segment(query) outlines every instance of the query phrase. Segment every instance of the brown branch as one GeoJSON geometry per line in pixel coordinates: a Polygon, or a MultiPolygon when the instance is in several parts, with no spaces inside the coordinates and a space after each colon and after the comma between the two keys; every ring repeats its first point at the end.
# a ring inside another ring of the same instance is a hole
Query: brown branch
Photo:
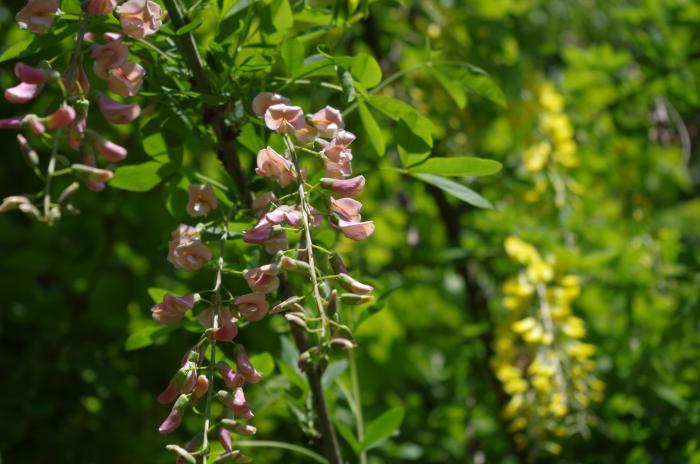
{"type": "MultiPolygon", "coordinates": [[[[203,119],[205,123],[212,127],[217,140],[217,156],[222,163],[226,171],[234,181],[240,200],[246,207],[250,206],[252,199],[248,190],[246,177],[243,171],[235,141],[238,135],[238,129],[225,121],[226,107],[222,106],[205,105],[203,119]]],[[[187,65],[193,76],[193,87],[198,91],[205,94],[212,94],[214,89],[208,77],[192,33],[186,33],[179,36],[180,50],[187,65]]],[[[186,25],[188,21],[182,14],[175,0],[163,0],[175,28],[178,29],[186,25]]]]}

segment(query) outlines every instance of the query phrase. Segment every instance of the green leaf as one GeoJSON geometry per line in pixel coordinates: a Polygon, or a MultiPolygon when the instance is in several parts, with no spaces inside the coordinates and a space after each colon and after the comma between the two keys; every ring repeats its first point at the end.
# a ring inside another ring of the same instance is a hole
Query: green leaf
{"type": "Polygon", "coordinates": [[[280,53],[284,66],[286,72],[288,76],[292,76],[298,73],[304,67],[304,56],[305,52],[303,44],[297,39],[292,37],[285,40],[280,47],[280,53]]]}
{"type": "Polygon", "coordinates": [[[150,346],[160,338],[162,338],[177,328],[177,324],[159,325],[153,323],[143,327],[130,335],[125,342],[125,350],[130,351],[150,346]]]}
{"type": "Polygon", "coordinates": [[[330,385],[347,369],[348,365],[348,360],[338,360],[330,363],[323,373],[322,380],[322,384],[324,388],[328,387],[330,385]]]}
{"type": "Polygon", "coordinates": [[[64,24],[50,30],[45,34],[31,34],[25,38],[16,42],[3,51],[0,55],[0,63],[14,59],[27,57],[42,51],[46,55],[50,54],[54,48],[59,46],[61,41],[75,32],[78,26],[64,24]]]}
{"type": "Polygon", "coordinates": [[[496,174],[501,170],[502,166],[500,162],[493,160],[474,157],[431,157],[424,162],[418,165],[409,168],[410,172],[424,173],[445,176],[484,176],[496,174]]]}
{"type": "Polygon", "coordinates": [[[277,366],[279,367],[280,371],[291,383],[295,385],[302,390],[303,396],[307,395],[309,392],[309,386],[307,381],[305,377],[303,376],[296,370],[284,361],[278,361],[277,366]]]}
{"type": "Polygon", "coordinates": [[[366,53],[359,53],[353,58],[350,66],[350,70],[355,79],[368,89],[379,84],[382,78],[382,73],[378,63],[372,56],[366,53]]]}
{"type": "Polygon", "coordinates": [[[397,125],[395,134],[398,145],[403,148],[406,152],[413,154],[419,154],[428,153],[432,150],[433,141],[430,126],[425,122],[425,118],[421,117],[417,112],[413,111],[402,116],[397,125]]]}
{"type": "Polygon", "coordinates": [[[371,145],[378,156],[384,156],[386,149],[384,138],[380,128],[379,127],[371,112],[362,100],[358,100],[358,107],[360,119],[369,139],[371,145]]]}
{"type": "Polygon", "coordinates": [[[149,287],[147,290],[149,296],[150,296],[154,303],[158,303],[162,302],[165,295],[170,291],[165,289],[156,287],[149,287]]]}
{"type": "Polygon", "coordinates": [[[181,36],[191,32],[197,29],[202,25],[203,21],[202,16],[196,16],[192,21],[188,23],[176,30],[175,35],[177,36],[181,36]]]}
{"type": "Polygon", "coordinates": [[[276,31],[282,31],[291,28],[294,24],[293,12],[288,0],[272,0],[269,6],[269,21],[276,31]]]}
{"type": "Polygon", "coordinates": [[[365,430],[365,436],[359,447],[363,450],[366,450],[376,446],[397,432],[403,420],[405,411],[403,407],[396,407],[387,411],[370,423],[365,430]]]}
{"type": "Polygon", "coordinates": [[[391,119],[397,121],[407,114],[413,112],[417,113],[413,107],[403,101],[390,97],[379,95],[371,95],[368,100],[371,106],[378,110],[391,119]]]}
{"type": "Polygon", "coordinates": [[[458,80],[454,80],[450,75],[443,72],[437,68],[431,67],[427,69],[431,75],[437,80],[460,109],[464,109],[467,104],[467,96],[464,88],[464,84],[458,80]]]}
{"type": "Polygon", "coordinates": [[[144,192],[152,189],[173,172],[169,165],[154,161],[150,161],[140,164],[124,166],[116,169],[113,179],[109,183],[110,186],[124,190],[138,192],[144,192]]]}
{"type": "Polygon", "coordinates": [[[446,178],[430,174],[415,173],[411,173],[412,176],[422,181],[439,188],[453,196],[474,206],[482,208],[493,208],[492,204],[486,199],[472,190],[461,184],[446,178]]]}
{"type": "Polygon", "coordinates": [[[355,435],[348,426],[343,423],[336,418],[334,422],[336,429],[339,433],[346,441],[352,448],[356,455],[359,455],[360,451],[360,445],[355,435]]]}
{"type": "Polygon", "coordinates": [[[273,358],[270,354],[266,352],[261,353],[257,354],[250,357],[250,361],[253,366],[259,371],[263,374],[263,377],[267,377],[274,372],[275,368],[275,362],[273,358]]]}

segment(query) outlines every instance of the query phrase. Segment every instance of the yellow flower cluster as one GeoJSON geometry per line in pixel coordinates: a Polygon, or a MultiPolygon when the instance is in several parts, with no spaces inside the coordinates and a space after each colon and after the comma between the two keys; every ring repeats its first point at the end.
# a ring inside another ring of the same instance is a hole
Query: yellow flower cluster
{"type": "Polygon", "coordinates": [[[561,446],[556,439],[578,432],[586,424],[589,401],[603,400],[604,383],[591,375],[596,363],[591,359],[597,348],[580,340],[587,334],[584,321],[573,314],[572,303],[579,295],[581,290],[579,277],[568,274],[559,275],[554,258],[543,258],[534,246],[512,235],[505,240],[505,249],[509,257],[525,267],[522,271],[502,284],[503,304],[508,313],[504,323],[497,327],[492,367],[504,390],[510,397],[503,410],[503,415],[509,422],[509,431],[514,434],[515,442],[521,446],[528,446],[536,453],[543,450],[553,454],[560,452],[561,446]]]}
{"type": "Polygon", "coordinates": [[[577,146],[574,137],[574,131],[569,117],[563,112],[564,102],[563,96],[556,92],[552,83],[548,81],[541,85],[537,92],[538,105],[541,110],[539,121],[539,130],[541,134],[541,139],[527,148],[523,154],[524,162],[527,169],[532,172],[542,171],[550,161],[560,164],[566,167],[574,167],[578,165],[579,161],[576,155],[577,146]]]}

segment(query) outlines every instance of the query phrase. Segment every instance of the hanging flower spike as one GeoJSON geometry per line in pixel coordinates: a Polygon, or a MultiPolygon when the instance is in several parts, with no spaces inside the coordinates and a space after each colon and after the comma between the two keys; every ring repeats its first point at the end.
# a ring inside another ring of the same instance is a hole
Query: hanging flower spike
{"type": "Polygon", "coordinates": [[[117,0],[89,0],[85,6],[85,10],[87,14],[93,16],[104,15],[111,14],[117,5],[117,0]]]}
{"type": "Polygon", "coordinates": [[[210,212],[218,207],[218,201],[213,189],[210,184],[191,184],[188,189],[188,203],[186,209],[188,214],[193,217],[200,217],[207,216],[210,212]]]}
{"type": "Polygon", "coordinates": [[[109,34],[111,35],[104,34],[107,41],[106,45],[93,45],[91,50],[90,57],[94,60],[93,69],[97,76],[105,80],[109,79],[109,70],[120,67],[127,62],[129,52],[128,47],[124,44],[120,35],[109,34]]]}
{"type": "Polygon", "coordinates": [[[7,101],[14,104],[23,104],[32,100],[41,93],[44,84],[34,84],[23,82],[5,90],[4,95],[7,101]]]}
{"type": "Polygon", "coordinates": [[[363,191],[365,184],[365,180],[364,176],[358,176],[343,180],[330,178],[320,178],[320,184],[322,188],[331,190],[335,193],[345,196],[355,196],[363,191]]]}
{"type": "Polygon", "coordinates": [[[141,88],[145,74],[145,69],[140,65],[131,61],[126,61],[123,65],[109,70],[108,75],[108,85],[111,91],[123,97],[135,96],[141,88]]]}
{"type": "Polygon", "coordinates": [[[252,108],[254,113],[258,116],[264,116],[268,108],[273,105],[278,104],[283,104],[288,105],[292,102],[288,98],[275,93],[265,92],[261,92],[253,99],[252,104],[252,108]]]}
{"type": "Polygon", "coordinates": [[[268,146],[268,147],[259,151],[256,160],[257,164],[256,173],[261,176],[266,177],[275,177],[280,186],[285,187],[295,178],[291,162],[286,159],[275,151],[275,150],[268,146]]]}
{"type": "Polygon", "coordinates": [[[160,28],[162,24],[162,11],[160,6],[156,3],[149,0],[129,0],[116,8],[116,12],[119,17],[121,26],[123,30],[128,36],[138,39],[144,38],[157,32],[160,28]]]}
{"type": "Polygon", "coordinates": [[[170,293],[167,293],[162,302],[151,308],[152,317],[156,321],[165,324],[173,324],[179,322],[183,317],[186,311],[194,306],[194,296],[189,295],[178,297],[170,293]]]}
{"type": "Polygon", "coordinates": [[[16,14],[16,20],[21,29],[25,29],[37,33],[43,33],[47,31],[53,23],[54,17],[57,12],[59,7],[58,0],[29,0],[25,6],[16,14]]]}
{"type": "Polygon", "coordinates": [[[297,106],[290,106],[283,104],[276,104],[269,107],[266,111],[264,117],[266,125],[270,130],[274,130],[280,134],[292,134],[297,130],[301,129],[306,125],[303,112],[301,108],[297,106]]]}
{"type": "Polygon", "coordinates": [[[99,108],[101,113],[106,120],[113,124],[127,124],[132,122],[140,116],[141,110],[140,106],[137,104],[130,104],[117,102],[103,95],[99,100],[99,108]]]}
{"type": "Polygon", "coordinates": [[[274,264],[268,264],[266,265],[251,269],[246,269],[243,275],[248,285],[253,292],[269,293],[277,290],[280,282],[277,276],[281,270],[274,264]]]}
{"type": "Polygon", "coordinates": [[[330,106],[326,106],[311,116],[311,122],[318,130],[321,137],[330,138],[334,137],[337,131],[344,128],[344,123],[342,115],[340,111],[330,106]]]}
{"type": "Polygon", "coordinates": [[[269,309],[269,305],[265,297],[265,293],[255,292],[237,297],[234,302],[238,307],[240,313],[249,320],[254,322],[262,319],[266,316],[269,309]]]}

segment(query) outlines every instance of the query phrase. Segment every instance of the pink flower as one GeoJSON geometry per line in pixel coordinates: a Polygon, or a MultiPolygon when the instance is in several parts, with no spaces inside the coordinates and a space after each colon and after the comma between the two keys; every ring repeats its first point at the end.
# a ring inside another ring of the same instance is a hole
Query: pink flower
{"type": "Polygon", "coordinates": [[[17,62],[14,68],[14,71],[17,78],[26,83],[33,84],[41,84],[55,80],[57,73],[40,68],[33,67],[21,62],[17,62]]]}
{"type": "Polygon", "coordinates": [[[145,69],[140,65],[131,61],[126,61],[123,65],[109,70],[108,83],[110,90],[123,97],[133,96],[137,94],[142,85],[145,74],[145,69]]]}
{"type": "Polygon", "coordinates": [[[66,141],[70,147],[77,151],[80,150],[81,145],[83,140],[86,129],[87,124],[86,117],[82,117],[77,119],[71,124],[70,124],[65,132],[66,141]]]}
{"type": "Polygon", "coordinates": [[[94,16],[110,14],[115,8],[117,4],[117,0],[88,0],[85,9],[88,15],[94,16]]]}
{"type": "Polygon", "coordinates": [[[13,117],[0,119],[0,129],[18,130],[22,128],[23,121],[26,117],[18,116],[13,117]]]}
{"type": "Polygon", "coordinates": [[[126,158],[128,152],[126,148],[105,139],[95,131],[87,129],[85,133],[87,137],[87,140],[96,151],[106,160],[112,162],[119,162],[126,158]]]}
{"type": "Polygon", "coordinates": [[[172,409],[171,411],[164,421],[160,426],[158,430],[162,434],[167,434],[172,432],[177,429],[180,425],[182,421],[182,412],[177,409],[172,409]]]}
{"type": "Polygon", "coordinates": [[[30,101],[40,94],[43,88],[43,84],[34,84],[23,82],[5,90],[4,95],[7,101],[14,104],[22,104],[30,101]]]}
{"type": "Polygon", "coordinates": [[[351,178],[342,180],[330,178],[324,178],[320,179],[321,188],[329,189],[336,193],[346,196],[356,196],[363,191],[365,184],[365,180],[364,176],[358,176],[351,178]]]}
{"type": "Polygon", "coordinates": [[[245,382],[245,378],[242,374],[238,372],[234,372],[225,362],[221,362],[217,364],[218,368],[226,386],[232,389],[238,388],[243,386],[245,382]]]}
{"type": "MultiPolygon", "coordinates": [[[[83,155],[83,161],[84,165],[94,168],[97,166],[93,150],[88,146],[84,147],[80,147],[83,155]]],[[[81,177],[85,184],[88,189],[94,192],[98,192],[104,190],[105,186],[105,182],[88,178],[81,177]]]]}
{"type": "Polygon", "coordinates": [[[51,115],[46,118],[46,124],[49,130],[53,130],[55,129],[64,127],[70,124],[75,120],[76,114],[75,110],[69,106],[62,106],[51,115]]]}
{"type": "Polygon", "coordinates": [[[232,447],[231,432],[220,426],[218,436],[220,442],[223,448],[226,452],[232,452],[232,447]]]}
{"type": "Polygon", "coordinates": [[[116,8],[116,12],[119,16],[121,27],[127,35],[133,38],[144,38],[157,32],[162,24],[161,18],[162,14],[161,7],[156,3],[149,0],[129,0],[116,8]]]}
{"type": "Polygon", "coordinates": [[[140,106],[137,104],[126,104],[115,101],[103,95],[99,100],[99,107],[102,114],[111,124],[126,124],[130,123],[140,116],[141,110],[140,106]]]}
{"type": "Polygon", "coordinates": [[[181,320],[187,310],[192,308],[194,305],[194,297],[190,295],[179,297],[175,296],[171,293],[167,293],[162,302],[151,308],[152,318],[158,322],[165,324],[173,324],[181,320]]]}
{"type": "Polygon", "coordinates": [[[373,221],[355,222],[340,220],[333,225],[342,232],[347,237],[353,240],[358,241],[366,239],[374,232],[375,228],[373,221]]]}
{"type": "Polygon", "coordinates": [[[326,159],[324,162],[324,167],[328,176],[335,178],[347,177],[352,175],[352,170],[351,159],[344,158],[346,159],[336,162],[326,159]]]}
{"type": "Polygon", "coordinates": [[[188,272],[192,272],[201,268],[205,261],[211,260],[212,256],[211,252],[199,239],[199,235],[196,229],[190,226],[185,225],[181,225],[171,233],[172,239],[169,243],[168,261],[176,267],[180,268],[188,272]]]}
{"type": "Polygon", "coordinates": [[[273,232],[269,239],[264,242],[263,245],[265,250],[268,254],[273,255],[280,251],[288,249],[289,246],[285,231],[281,230],[279,231],[273,232]]]}
{"type": "Polygon", "coordinates": [[[275,93],[265,92],[261,92],[253,99],[252,104],[252,108],[254,113],[259,116],[263,116],[266,112],[269,107],[276,104],[283,104],[288,105],[292,102],[287,98],[275,93]]]}
{"type": "Polygon", "coordinates": [[[329,144],[320,151],[330,160],[334,162],[339,162],[347,158],[351,161],[352,157],[349,146],[356,138],[356,136],[350,132],[343,130],[339,130],[329,144]]]}
{"type": "Polygon", "coordinates": [[[273,192],[267,191],[254,199],[251,206],[255,210],[262,210],[267,209],[268,205],[276,201],[277,198],[273,192]]]}
{"type": "Polygon", "coordinates": [[[254,368],[249,359],[243,347],[239,345],[235,349],[236,359],[236,363],[237,371],[243,375],[249,383],[257,383],[262,379],[262,374],[254,368]]]}
{"type": "Polygon", "coordinates": [[[294,207],[287,205],[282,205],[265,214],[264,218],[270,223],[276,225],[280,224],[284,222],[293,227],[299,227],[302,223],[302,213],[294,207]]]}
{"type": "Polygon", "coordinates": [[[46,129],[41,119],[33,114],[28,114],[23,118],[22,126],[29,128],[31,132],[37,135],[40,135],[44,133],[46,129]]]}
{"type": "Polygon", "coordinates": [[[370,236],[374,231],[375,227],[372,221],[361,222],[360,210],[362,206],[361,203],[351,198],[342,198],[338,200],[331,198],[330,211],[334,214],[331,218],[331,223],[335,228],[340,230],[346,237],[356,241],[363,240],[370,236]]]}
{"type": "Polygon", "coordinates": [[[299,129],[294,132],[294,136],[297,143],[301,145],[306,145],[311,143],[315,141],[318,132],[313,126],[309,125],[305,125],[299,129]]]}
{"type": "Polygon", "coordinates": [[[195,385],[192,391],[193,396],[198,399],[202,398],[207,392],[209,388],[209,383],[208,379],[206,375],[200,374],[202,375],[197,376],[195,385]]]}
{"type": "Polygon", "coordinates": [[[109,72],[111,69],[118,68],[127,62],[129,52],[127,46],[122,41],[121,37],[104,36],[110,40],[104,45],[93,45],[90,56],[94,60],[93,67],[95,74],[99,77],[106,80],[109,79],[109,72]]]}
{"type": "Polygon", "coordinates": [[[189,200],[186,209],[188,214],[194,217],[207,216],[211,210],[218,208],[218,202],[213,189],[210,184],[190,184],[188,191],[189,200]]]}
{"type": "Polygon", "coordinates": [[[271,238],[273,231],[273,226],[264,216],[253,228],[248,230],[244,231],[243,236],[243,240],[248,243],[263,243],[271,238]]]}
{"type": "Polygon", "coordinates": [[[227,395],[226,402],[226,406],[234,412],[238,416],[244,419],[250,419],[254,417],[249,405],[247,402],[242,388],[237,388],[234,393],[227,395]]]}
{"type": "Polygon", "coordinates": [[[344,123],[342,115],[339,110],[336,109],[329,106],[328,105],[311,116],[311,122],[318,130],[322,137],[330,138],[335,136],[337,131],[344,127],[344,123]]]}
{"type": "Polygon", "coordinates": [[[276,104],[269,107],[266,111],[264,117],[267,127],[271,130],[277,131],[280,134],[294,133],[297,130],[301,129],[306,125],[303,112],[301,108],[297,106],[290,106],[283,104],[276,104]]]}
{"type": "Polygon", "coordinates": [[[331,198],[329,210],[332,212],[336,213],[343,219],[349,221],[358,221],[361,219],[360,212],[362,205],[360,202],[351,198],[345,198],[337,199],[331,198]]]}
{"type": "Polygon", "coordinates": [[[277,181],[282,187],[286,187],[295,177],[291,162],[286,159],[275,151],[275,150],[268,146],[268,147],[259,151],[256,158],[257,164],[256,173],[261,176],[268,177],[275,177],[277,181]]]}
{"type": "Polygon", "coordinates": [[[41,33],[46,32],[53,22],[55,14],[58,10],[58,0],[29,0],[25,6],[17,13],[16,18],[17,23],[22,29],[26,29],[32,32],[41,33]]]}
{"type": "Polygon", "coordinates": [[[280,281],[277,276],[281,270],[274,264],[268,264],[252,269],[246,269],[243,275],[248,285],[253,292],[269,293],[278,289],[280,281]]]}
{"type": "Polygon", "coordinates": [[[234,302],[238,307],[240,313],[250,321],[258,321],[264,318],[268,312],[269,306],[266,300],[264,293],[254,292],[237,297],[234,302]]]}
{"type": "Polygon", "coordinates": [[[214,334],[214,339],[225,342],[230,342],[237,335],[238,329],[236,324],[237,320],[230,312],[229,308],[223,307],[219,309],[219,325],[214,334]]]}

